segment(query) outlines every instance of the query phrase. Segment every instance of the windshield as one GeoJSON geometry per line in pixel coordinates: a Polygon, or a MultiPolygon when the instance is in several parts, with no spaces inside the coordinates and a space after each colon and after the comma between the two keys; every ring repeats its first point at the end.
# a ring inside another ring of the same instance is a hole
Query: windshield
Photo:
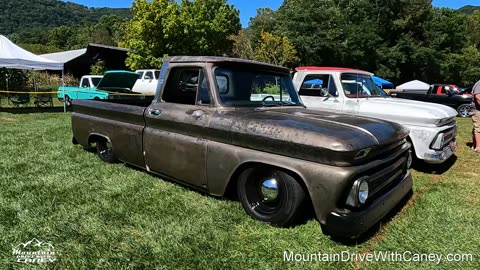
{"type": "Polygon", "coordinates": [[[293,85],[291,78],[288,74],[277,73],[269,71],[260,70],[256,70],[250,66],[246,67],[238,66],[223,66],[215,68],[216,87],[221,101],[224,105],[233,107],[286,106],[292,106],[301,105],[303,106],[293,85]]]}
{"type": "Polygon", "coordinates": [[[360,74],[342,74],[341,78],[342,84],[345,94],[349,98],[358,98],[379,97],[385,97],[388,95],[384,91],[373,82],[371,76],[360,74]]]}
{"type": "Polygon", "coordinates": [[[98,85],[102,78],[94,77],[92,77],[91,80],[94,87],[98,86],[98,85]]]}

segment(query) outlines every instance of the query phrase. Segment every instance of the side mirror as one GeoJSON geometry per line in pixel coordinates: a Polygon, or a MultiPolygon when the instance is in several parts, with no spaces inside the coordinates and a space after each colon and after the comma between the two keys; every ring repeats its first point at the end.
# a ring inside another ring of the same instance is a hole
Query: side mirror
{"type": "Polygon", "coordinates": [[[329,92],[328,89],[324,88],[323,87],[320,91],[320,93],[322,97],[326,97],[329,96],[329,92]]]}
{"type": "Polygon", "coordinates": [[[146,80],[151,80],[153,79],[149,76],[147,75],[143,78],[146,80]]]}

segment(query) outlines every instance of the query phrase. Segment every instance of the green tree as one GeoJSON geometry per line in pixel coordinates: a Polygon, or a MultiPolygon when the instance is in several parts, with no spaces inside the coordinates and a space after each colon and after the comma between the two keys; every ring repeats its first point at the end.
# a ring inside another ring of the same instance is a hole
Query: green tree
{"type": "Polygon", "coordinates": [[[297,56],[297,52],[295,48],[288,38],[284,36],[277,36],[267,32],[262,31],[259,45],[255,51],[255,59],[261,61],[277,65],[286,66],[291,66],[298,63],[299,59],[297,56]]]}
{"type": "Polygon", "coordinates": [[[255,17],[251,18],[250,19],[248,27],[246,34],[253,44],[253,46],[257,46],[261,38],[261,33],[264,32],[274,33],[276,29],[275,11],[269,8],[259,8],[255,17]]]}
{"type": "Polygon", "coordinates": [[[245,30],[241,30],[237,35],[234,35],[229,38],[233,41],[232,51],[230,55],[230,56],[239,58],[248,59],[255,59],[255,55],[253,47],[252,42],[245,30]]]}
{"type": "Polygon", "coordinates": [[[239,13],[232,5],[228,5],[225,0],[197,0],[193,2],[183,0],[180,4],[172,0],[136,0],[132,5],[133,17],[127,27],[127,33],[124,45],[134,50],[134,53],[130,53],[126,64],[133,69],[155,67],[160,67],[162,58],[166,55],[223,55],[229,53],[233,44],[229,37],[235,34],[240,30],[239,13]]]}
{"type": "Polygon", "coordinates": [[[472,15],[468,16],[466,24],[466,30],[467,34],[466,36],[468,41],[470,46],[471,45],[475,47],[475,48],[479,48],[480,44],[480,10],[475,10],[472,15]]]}
{"type": "Polygon", "coordinates": [[[104,75],[107,70],[105,63],[105,61],[101,60],[97,60],[95,64],[90,67],[90,74],[95,75],[104,75]]]}

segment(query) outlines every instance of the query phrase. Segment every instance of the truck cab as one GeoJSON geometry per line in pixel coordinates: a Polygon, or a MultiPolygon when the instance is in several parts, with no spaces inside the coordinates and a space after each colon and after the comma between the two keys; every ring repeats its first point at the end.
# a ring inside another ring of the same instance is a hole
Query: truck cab
{"type": "Polygon", "coordinates": [[[103,77],[104,76],[98,75],[84,75],[81,79],[78,87],[71,87],[67,86],[58,88],[58,92],[57,96],[60,101],[65,101],[68,107],[71,105],[71,100],[78,99],[104,99],[108,97],[108,93],[99,91],[97,89],[98,84],[99,84],[103,77]]]}
{"type": "Polygon", "coordinates": [[[157,87],[158,81],[160,74],[160,70],[156,69],[145,69],[143,70],[137,70],[136,72],[139,76],[134,86],[133,87],[132,92],[139,93],[146,95],[154,95],[157,87]]]}
{"type": "Polygon", "coordinates": [[[309,109],[336,112],[340,112],[392,121],[403,125],[411,131],[408,139],[413,145],[413,152],[409,161],[410,167],[414,160],[422,160],[428,163],[442,163],[450,158],[457,149],[456,136],[456,123],[454,119],[457,114],[455,110],[447,106],[417,101],[394,98],[389,96],[372,81],[372,73],[356,69],[329,67],[298,67],[293,79],[295,86],[304,103],[309,109]]]}

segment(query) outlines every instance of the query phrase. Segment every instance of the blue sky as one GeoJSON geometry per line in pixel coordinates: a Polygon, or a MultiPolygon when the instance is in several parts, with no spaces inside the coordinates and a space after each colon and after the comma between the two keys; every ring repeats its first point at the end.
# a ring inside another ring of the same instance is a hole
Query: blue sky
{"type": "MultiPolygon", "coordinates": [[[[250,17],[254,17],[256,14],[256,9],[262,7],[269,7],[275,10],[282,4],[283,0],[226,0],[240,10],[240,14],[241,20],[243,27],[247,27],[250,17]]],[[[113,1],[97,0],[68,0],[71,2],[77,3],[91,7],[130,7],[133,0],[117,0],[113,1]]],[[[433,0],[433,4],[436,6],[442,7],[459,8],[466,5],[480,5],[480,0],[433,0]]]]}

